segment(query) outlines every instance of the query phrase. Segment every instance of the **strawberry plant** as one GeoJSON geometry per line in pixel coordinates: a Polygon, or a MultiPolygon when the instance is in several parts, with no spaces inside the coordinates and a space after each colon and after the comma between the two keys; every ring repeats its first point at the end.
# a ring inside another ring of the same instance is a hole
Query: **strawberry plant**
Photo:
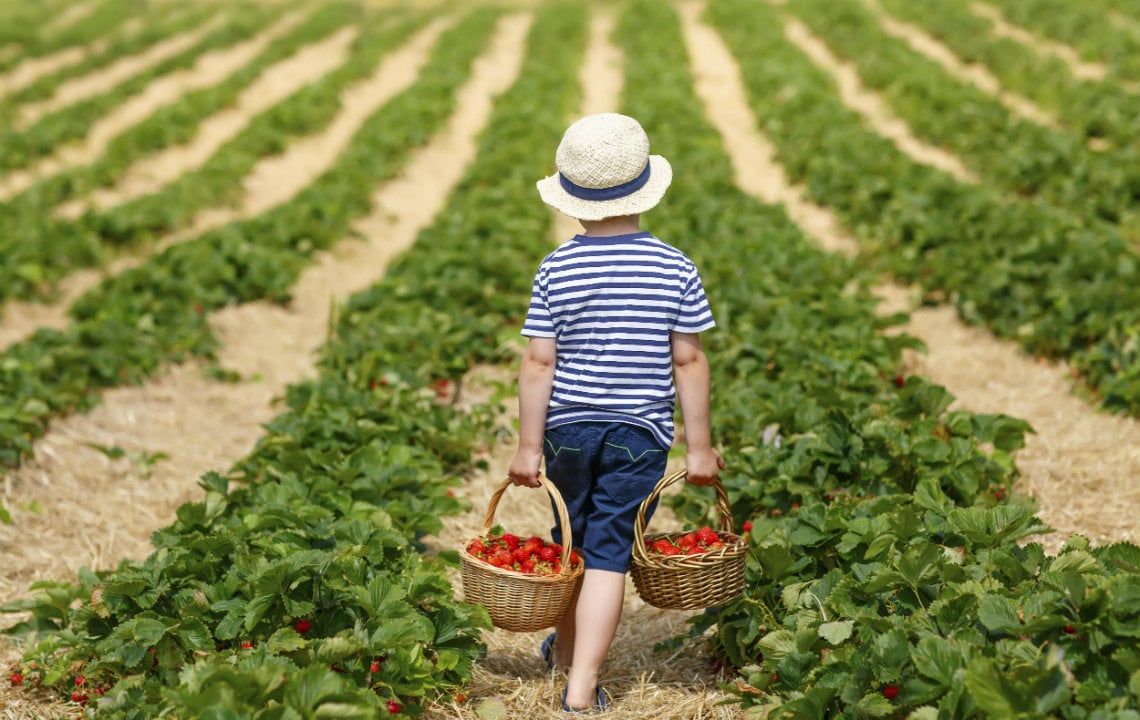
{"type": "MultiPolygon", "coordinates": [[[[684,212],[668,201],[654,211],[654,219],[675,235],[706,238],[695,251],[713,304],[731,319],[728,328],[708,334],[714,366],[712,425],[724,434],[728,469],[722,476],[736,519],[752,523],[745,596],[693,619],[693,638],[711,631],[713,649],[742,675],[734,689],[749,717],[846,717],[910,715],[914,717],[1136,716],[1134,618],[1140,605],[1106,600],[1131,596],[1140,581],[1140,550],[1125,543],[1096,549],[1076,537],[1054,558],[1028,539],[1050,530],[1035,515],[1031,501],[1006,493],[1016,474],[1010,454],[1023,445],[1028,424],[1013,418],[951,411],[947,391],[914,376],[897,388],[894,377],[899,350],[870,331],[876,324],[871,304],[860,304],[859,273],[817,256],[762,207],[723,188],[731,169],[715,152],[716,136],[695,114],[677,20],[666,6],[642,1],[624,16],[619,30],[628,54],[644,61],[632,68],[625,101],[633,113],[669,118],[647,129],[672,162],[700,169],[674,181],[697,209],[684,212]],[[740,256],[752,258],[746,282],[738,282],[740,256]],[[1087,620],[1098,628],[1097,639],[1082,647],[1087,620]],[[796,268],[789,279],[764,267],[796,268]],[[704,211],[716,224],[696,230],[704,211]]],[[[777,22],[765,22],[724,1],[710,6],[719,26],[741,40],[765,36],[765,69],[781,68],[777,22]]],[[[706,518],[708,504],[688,487],[672,504],[692,523],[706,518]]]]}

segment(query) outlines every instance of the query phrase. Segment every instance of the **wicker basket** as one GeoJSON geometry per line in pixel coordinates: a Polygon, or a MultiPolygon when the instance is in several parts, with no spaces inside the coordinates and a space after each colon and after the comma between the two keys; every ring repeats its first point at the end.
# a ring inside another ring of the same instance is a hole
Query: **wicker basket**
{"type": "Polygon", "coordinates": [[[631,567],[632,578],[639,595],[649,604],[659,608],[687,610],[707,608],[723,604],[741,594],[744,589],[747,542],[732,532],[731,510],[723,487],[718,481],[715,485],[717,504],[721,515],[719,532],[726,542],[725,547],[699,554],[666,556],[648,553],[645,541],[652,542],[662,538],[673,540],[686,533],[680,532],[645,535],[645,514],[648,508],[669,485],[686,477],[686,472],[681,470],[662,478],[640,507],[635,523],[631,567]]]}
{"type": "MultiPolygon", "coordinates": [[[[540,475],[540,480],[550,496],[556,508],[563,532],[561,571],[556,575],[529,575],[496,567],[474,557],[466,550],[469,540],[459,548],[464,598],[467,602],[485,606],[488,610],[494,626],[508,631],[529,632],[543,629],[556,625],[568,610],[583,578],[583,565],[571,568],[570,558],[572,539],[567,509],[557,488],[547,479],[540,475]]],[[[513,484],[509,479],[504,481],[491,498],[485,517],[482,537],[488,536],[494,524],[495,512],[504,493],[513,484]]]]}

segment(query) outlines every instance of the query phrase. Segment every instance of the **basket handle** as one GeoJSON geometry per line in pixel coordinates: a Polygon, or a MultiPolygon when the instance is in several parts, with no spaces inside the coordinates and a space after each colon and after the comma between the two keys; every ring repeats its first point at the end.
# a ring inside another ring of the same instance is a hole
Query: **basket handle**
{"type": "MultiPolygon", "coordinates": [[[[649,561],[649,556],[645,546],[644,534],[646,526],[645,514],[650,506],[660,495],[663,490],[677,481],[687,478],[687,469],[682,469],[663,477],[655,486],[652,492],[644,499],[639,507],[634,526],[634,541],[632,551],[635,558],[644,563],[649,561]]],[[[725,489],[718,478],[713,485],[716,495],[717,508],[720,514],[720,530],[727,533],[732,531],[733,527],[731,508],[725,489]]]]}
{"type": "MultiPolygon", "coordinates": [[[[570,556],[572,549],[572,533],[567,509],[560,493],[555,485],[540,472],[537,478],[550,496],[555,506],[563,533],[563,538],[560,576],[569,575],[571,571],[570,556]]],[[[494,524],[495,513],[502,497],[508,488],[514,485],[512,479],[508,478],[503,480],[491,497],[484,519],[483,528],[483,536],[489,535],[494,524]]]]}

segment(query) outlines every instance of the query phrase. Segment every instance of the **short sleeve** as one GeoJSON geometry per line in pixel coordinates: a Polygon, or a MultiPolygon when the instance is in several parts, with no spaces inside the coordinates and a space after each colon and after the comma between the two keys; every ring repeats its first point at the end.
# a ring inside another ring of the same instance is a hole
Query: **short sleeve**
{"type": "Polygon", "coordinates": [[[677,319],[672,329],[674,331],[688,333],[698,333],[710,329],[716,325],[696,266],[692,266],[685,279],[682,291],[681,304],[677,319]]]}
{"type": "Polygon", "coordinates": [[[547,273],[541,266],[535,276],[530,303],[521,334],[528,337],[555,337],[555,331],[547,300],[547,273]]]}

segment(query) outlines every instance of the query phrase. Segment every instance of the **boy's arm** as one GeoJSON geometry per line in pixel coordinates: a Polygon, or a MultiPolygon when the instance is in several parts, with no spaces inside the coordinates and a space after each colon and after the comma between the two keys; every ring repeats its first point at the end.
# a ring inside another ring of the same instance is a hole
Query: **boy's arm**
{"type": "Polygon", "coordinates": [[[718,478],[719,470],[724,469],[725,463],[718,451],[712,448],[710,422],[710,372],[707,358],[701,346],[699,335],[694,333],[671,332],[671,338],[674,378],[681,407],[686,446],[687,481],[693,485],[713,485],[718,478]]]}
{"type": "Polygon", "coordinates": [[[508,468],[508,476],[517,485],[539,487],[538,473],[542,456],[547,409],[552,391],[556,357],[556,342],[554,338],[531,337],[521,360],[518,379],[519,391],[519,447],[508,468]]]}

